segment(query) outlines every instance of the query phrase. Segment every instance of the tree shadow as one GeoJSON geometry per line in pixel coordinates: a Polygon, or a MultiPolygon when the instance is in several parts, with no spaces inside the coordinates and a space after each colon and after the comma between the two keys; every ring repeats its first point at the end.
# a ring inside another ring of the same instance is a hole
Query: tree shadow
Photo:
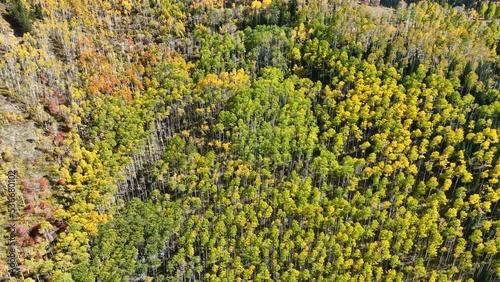
{"type": "Polygon", "coordinates": [[[10,26],[13,32],[16,37],[22,37],[26,33],[32,31],[32,26],[30,21],[28,12],[24,6],[19,2],[15,2],[8,5],[3,4],[4,6],[0,8],[0,12],[2,17],[10,26]]]}

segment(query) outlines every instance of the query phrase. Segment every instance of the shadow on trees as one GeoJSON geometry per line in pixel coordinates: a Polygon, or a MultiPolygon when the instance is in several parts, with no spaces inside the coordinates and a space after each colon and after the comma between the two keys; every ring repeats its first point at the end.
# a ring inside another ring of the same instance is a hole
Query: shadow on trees
{"type": "Polygon", "coordinates": [[[28,10],[23,5],[20,0],[14,0],[6,4],[6,12],[2,14],[2,17],[8,22],[10,26],[13,30],[15,37],[22,37],[26,33],[32,31],[32,26],[28,10]]]}

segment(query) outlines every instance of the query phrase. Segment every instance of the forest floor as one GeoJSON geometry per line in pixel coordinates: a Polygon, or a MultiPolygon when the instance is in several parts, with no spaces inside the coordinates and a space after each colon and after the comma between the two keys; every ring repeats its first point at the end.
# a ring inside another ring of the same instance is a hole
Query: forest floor
{"type": "MultiPolygon", "coordinates": [[[[16,166],[20,165],[25,173],[24,177],[31,178],[39,178],[46,174],[46,160],[45,155],[40,147],[47,147],[41,146],[40,142],[43,138],[44,132],[36,122],[32,120],[24,104],[18,101],[15,97],[14,93],[10,93],[5,86],[5,81],[0,81],[0,155],[7,151],[11,156],[16,166]]],[[[18,44],[19,38],[15,37],[14,32],[7,21],[0,16],[0,56],[7,47],[14,44],[18,44]]],[[[3,9],[0,3],[0,12],[3,9]]]]}
{"type": "Polygon", "coordinates": [[[394,9],[392,8],[380,6],[377,7],[373,6],[365,6],[366,10],[373,16],[378,18],[383,17],[389,17],[394,13],[394,9]]]}
{"type": "Polygon", "coordinates": [[[35,121],[27,119],[27,114],[21,110],[23,106],[22,104],[12,101],[10,97],[0,95],[0,113],[5,116],[8,116],[7,123],[2,125],[0,129],[0,135],[2,138],[2,145],[11,146],[14,150],[14,154],[26,159],[27,156],[33,156],[37,155],[37,151],[35,149],[35,142],[39,140],[36,133],[35,121]]]}

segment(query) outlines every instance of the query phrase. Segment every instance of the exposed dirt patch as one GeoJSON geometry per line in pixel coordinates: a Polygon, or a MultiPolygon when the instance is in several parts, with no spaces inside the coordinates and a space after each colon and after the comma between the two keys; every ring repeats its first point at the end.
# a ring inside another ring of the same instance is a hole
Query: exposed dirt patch
{"type": "Polygon", "coordinates": [[[394,12],[394,10],[395,9],[386,7],[380,6],[377,7],[373,6],[365,6],[365,8],[373,17],[380,18],[385,17],[383,18],[388,18],[392,16],[394,12]]]}
{"type": "Polygon", "coordinates": [[[10,36],[14,37],[14,32],[10,25],[3,17],[3,16],[7,14],[6,8],[5,4],[1,3],[0,4],[0,40],[4,37],[10,37],[10,36]]]}
{"type": "MultiPolygon", "coordinates": [[[[44,154],[40,148],[38,148],[39,138],[44,133],[38,128],[33,120],[25,119],[28,115],[24,110],[24,105],[20,103],[15,102],[12,98],[0,95],[0,113],[3,121],[8,121],[0,125],[0,152],[4,157],[7,156],[17,163],[22,162],[26,167],[26,174],[33,177],[40,177],[44,174],[41,167],[37,167],[36,163],[39,163],[45,159],[44,154]]],[[[5,161],[2,156],[2,161],[5,161]]]]}
{"type": "Polygon", "coordinates": [[[17,103],[10,97],[4,95],[0,95],[0,112],[4,112],[11,113],[21,114],[25,113],[23,108],[23,104],[17,103]]]}
{"type": "Polygon", "coordinates": [[[0,127],[0,138],[2,141],[2,145],[11,147],[15,156],[24,159],[35,156],[38,157],[43,157],[40,152],[36,150],[36,144],[39,138],[37,137],[35,124],[32,120],[28,120],[15,124],[10,123],[0,127]]]}

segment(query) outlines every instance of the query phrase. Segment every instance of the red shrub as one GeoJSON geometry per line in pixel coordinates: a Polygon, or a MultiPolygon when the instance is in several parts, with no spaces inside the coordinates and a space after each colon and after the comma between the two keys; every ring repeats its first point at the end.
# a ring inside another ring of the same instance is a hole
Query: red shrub
{"type": "Polygon", "coordinates": [[[29,246],[33,246],[35,244],[35,240],[31,237],[29,237],[28,240],[28,244],[29,246]]]}
{"type": "Polygon", "coordinates": [[[55,145],[59,145],[63,142],[64,138],[64,134],[62,132],[58,132],[54,139],[54,141],[55,145]]]}
{"type": "Polygon", "coordinates": [[[48,187],[49,183],[47,179],[43,177],[42,177],[37,180],[38,184],[39,183],[41,191],[42,190],[46,190],[48,187]]]}
{"type": "Polygon", "coordinates": [[[41,74],[40,75],[40,79],[43,84],[46,84],[48,80],[48,79],[45,75],[41,74]]]}
{"type": "Polygon", "coordinates": [[[52,218],[53,214],[52,210],[49,208],[44,208],[42,212],[43,212],[44,216],[45,219],[47,220],[51,218],[52,218]]]}
{"type": "Polygon", "coordinates": [[[23,237],[27,235],[28,231],[26,227],[22,225],[20,225],[16,227],[16,235],[19,237],[23,237]]]}
{"type": "Polygon", "coordinates": [[[24,181],[23,180],[22,185],[24,189],[27,193],[33,193],[36,187],[35,186],[33,182],[30,182],[24,181]]]}
{"type": "Polygon", "coordinates": [[[49,113],[53,115],[57,115],[59,113],[59,109],[57,105],[54,101],[52,101],[52,100],[48,102],[48,107],[49,113]]]}
{"type": "Polygon", "coordinates": [[[24,209],[27,215],[31,215],[33,213],[34,209],[32,205],[30,204],[28,204],[24,209]]]}

